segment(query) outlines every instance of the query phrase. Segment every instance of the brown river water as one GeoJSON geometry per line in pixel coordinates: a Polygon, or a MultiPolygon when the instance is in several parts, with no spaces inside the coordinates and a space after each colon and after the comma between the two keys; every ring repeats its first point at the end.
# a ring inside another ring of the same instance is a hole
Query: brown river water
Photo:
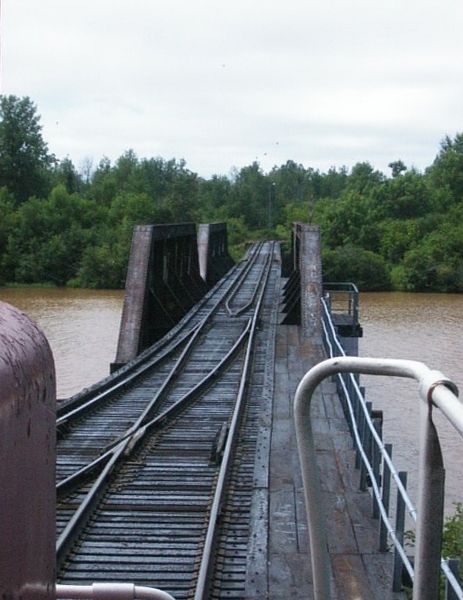
{"type": "MultiPolygon", "coordinates": [[[[365,333],[359,344],[359,354],[363,356],[411,359],[424,362],[428,367],[439,370],[457,384],[463,396],[463,295],[443,294],[363,293],[360,300],[361,322],[365,333]]],[[[419,417],[419,405],[418,386],[414,381],[397,378],[364,376],[361,383],[366,387],[366,399],[372,401],[374,408],[383,410],[385,426],[384,440],[393,444],[393,460],[398,469],[408,471],[411,495],[414,500],[417,480],[417,472],[419,417]]],[[[441,442],[446,472],[446,514],[454,512],[453,502],[463,502],[463,440],[439,412],[434,410],[434,418],[441,442]]]]}
{"type": "Polygon", "coordinates": [[[115,357],[124,291],[70,289],[66,288],[0,288],[0,300],[11,304],[24,311],[40,325],[48,339],[54,355],[57,375],[57,398],[65,398],[79,391],[84,387],[101,379],[109,374],[109,364],[115,357]]]}
{"type": "MultiPolygon", "coordinates": [[[[57,369],[58,397],[66,397],[109,374],[109,363],[114,360],[124,291],[57,289],[0,288],[0,299],[18,307],[39,323],[48,338],[54,354],[57,369]]],[[[438,294],[364,293],[361,297],[361,321],[365,335],[360,341],[360,354],[364,356],[414,359],[425,362],[429,367],[441,370],[456,383],[463,392],[463,295],[438,294]]],[[[410,380],[364,377],[361,382],[366,388],[367,399],[372,401],[375,409],[383,409],[385,421],[385,441],[394,443],[393,456],[398,469],[408,470],[411,492],[416,486],[416,474],[419,404],[417,385],[410,380]]],[[[447,473],[446,496],[446,512],[452,512],[452,502],[463,501],[463,472],[462,459],[463,441],[438,414],[436,420],[442,443],[447,473]]]]}

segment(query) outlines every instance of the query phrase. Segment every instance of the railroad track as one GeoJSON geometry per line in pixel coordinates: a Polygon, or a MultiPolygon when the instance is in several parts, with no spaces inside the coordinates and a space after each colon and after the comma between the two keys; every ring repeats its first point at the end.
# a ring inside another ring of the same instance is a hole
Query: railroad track
{"type": "Polygon", "coordinates": [[[272,331],[262,323],[269,323],[275,313],[275,287],[279,279],[279,266],[275,262],[275,249],[273,243],[257,244],[247,256],[184,321],[174,334],[127,369],[127,376],[76,402],[71,402],[58,418],[57,554],[60,582],[79,584],[101,581],[127,581],[164,589],[178,598],[242,598],[249,575],[247,553],[256,465],[256,450],[262,430],[261,415],[268,398],[264,392],[265,374],[273,344],[272,331]]]}

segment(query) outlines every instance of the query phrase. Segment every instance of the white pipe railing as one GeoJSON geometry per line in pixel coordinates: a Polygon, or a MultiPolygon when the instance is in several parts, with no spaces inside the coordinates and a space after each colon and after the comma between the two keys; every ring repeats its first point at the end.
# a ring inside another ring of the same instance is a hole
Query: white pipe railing
{"type": "Polygon", "coordinates": [[[168,593],[158,589],[126,583],[95,583],[91,585],[70,585],[56,584],[56,599],[59,600],[176,600],[173,596],[168,593]]]}
{"type": "MultiPolygon", "coordinates": [[[[439,562],[458,598],[463,599],[462,590],[446,563],[436,556],[436,547],[440,555],[442,513],[440,501],[439,505],[440,517],[436,519],[436,509],[432,504],[443,483],[443,469],[440,460],[440,450],[432,418],[432,407],[438,407],[462,436],[463,434],[463,405],[457,400],[457,387],[440,372],[431,370],[423,364],[415,361],[346,357],[337,339],[333,327],[334,339],[344,355],[323,361],[308,372],[299,384],[294,401],[294,413],[297,441],[302,473],[309,530],[314,586],[314,596],[316,600],[329,600],[330,596],[329,560],[325,536],[324,519],[321,510],[320,492],[313,439],[310,423],[310,403],[314,390],[322,380],[331,375],[338,375],[347,400],[355,438],[366,469],[369,473],[382,518],[407,570],[414,581],[413,600],[436,600],[439,579],[439,562]],[[418,381],[422,400],[421,411],[420,454],[418,504],[419,510],[415,510],[373,425],[364,400],[354,376],[349,375],[354,391],[360,398],[360,402],[367,423],[383,456],[389,467],[411,515],[417,522],[417,544],[414,570],[396,536],[381,500],[380,492],[367,456],[362,447],[346,384],[340,373],[361,373],[412,378],[418,381]]],[[[324,325],[327,342],[331,346],[327,330],[324,325]]]]}
{"type": "MultiPolygon", "coordinates": [[[[397,552],[400,556],[403,564],[412,580],[414,576],[414,571],[412,565],[395,533],[394,529],[384,508],[378,485],[373,476],[371,465],[367,456],[363,449],[350,396],[342,374],[337,374],[338,379],[347,404],[355,441],[359,452],[372,482],[372,489],[385,526],[397,552]]],[[[413,521],[417,522],[417,512],[382,441],[375,428],[356,378],[352,374],[348,374],[349,380],[363,413],[363,417],[380,453],[390,472],[396,484],[399,493],[413,521]]],[[[335,327],[332,320],[328,304],[322,299],[323,316],[322,323],[325,347],[330,357],[341,356],[347,356],[337,336],[335,327]]],[[[463,589],[449,566],[448,561],[441,558],[441,568],[454,594],[458,600],[463,600],[463,589]]],[[[445,415],[453,401],[442,403],[441,408],[445,415]]],[[[459,405],[460,403],[456,398],[458,391],[454,385],[454,399],[459,405]]]]}

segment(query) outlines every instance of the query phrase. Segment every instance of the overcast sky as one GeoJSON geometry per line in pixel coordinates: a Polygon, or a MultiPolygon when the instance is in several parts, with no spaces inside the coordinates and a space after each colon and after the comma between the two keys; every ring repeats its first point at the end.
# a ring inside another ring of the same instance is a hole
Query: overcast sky
{"type": "Polygon", "coordinates": [[[274,3],[257,0],[180,0],[174,1],[144,0],[2,0],[1,47],[2,55],[1,94],[29,95],[37,105],[49,147],[60,159],[68,155],[79,168],[85,157],[93,157],[95,165],[104,154],[113,160],[130,147],[141,157],[185,158],[189,168],[206,177],[214,173],[228,174],[232,166],[241,167],[257,159],[265,171],[290,159],[322,170],[366,160],[387,173],[389,161],[399,159],[422,170],[432,162],[444,135],[463,131],[463,7],[461,0],[378,0],[289,0],[274,3]]]}

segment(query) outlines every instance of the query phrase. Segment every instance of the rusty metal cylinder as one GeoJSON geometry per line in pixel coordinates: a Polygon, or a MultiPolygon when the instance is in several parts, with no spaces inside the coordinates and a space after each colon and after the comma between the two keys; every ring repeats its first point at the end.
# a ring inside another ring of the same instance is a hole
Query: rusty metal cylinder
{"type": "Polygon", "coordinates": [[[43,333],[27,316],[8,304],[0,302],[0,547],[0,597],[9,599],[42,600],[54,598],[55,573],[55,418],[56,388],[54,363],[49,345],[43,333]]]}

